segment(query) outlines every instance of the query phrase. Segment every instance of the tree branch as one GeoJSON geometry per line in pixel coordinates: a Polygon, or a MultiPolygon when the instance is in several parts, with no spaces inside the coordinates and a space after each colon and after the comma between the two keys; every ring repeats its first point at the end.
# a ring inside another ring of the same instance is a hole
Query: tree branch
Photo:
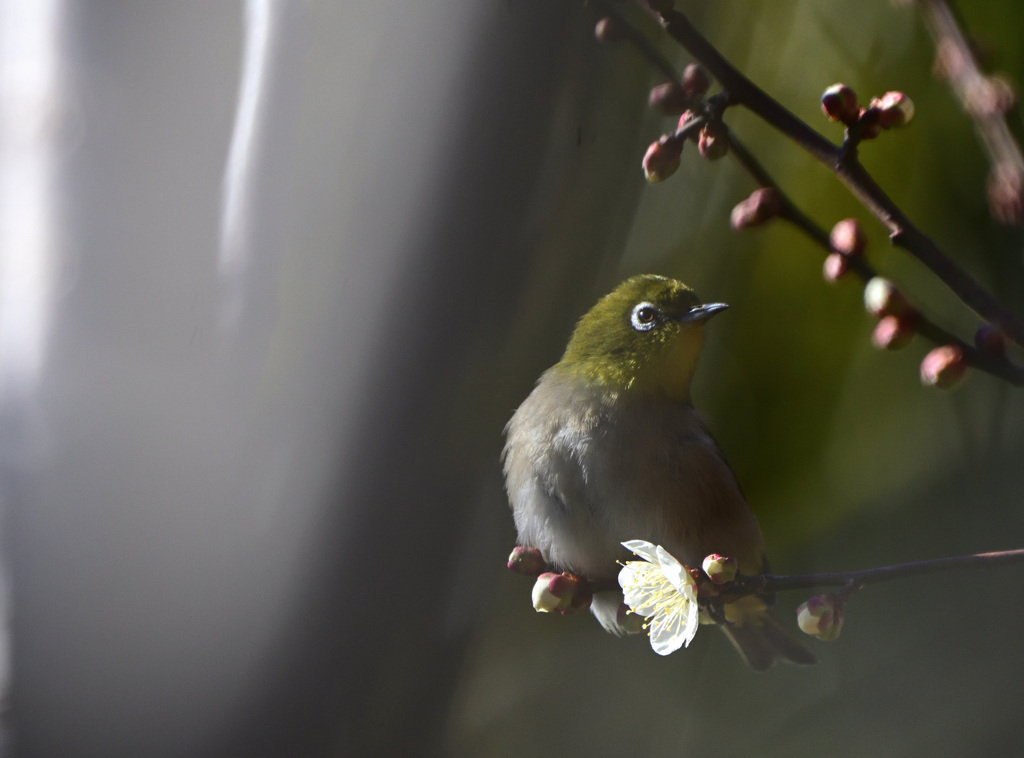
{"type": "Polygon", "coordinates": [[[1024,345],[1024,324],[938,248],[932,240],[914,225],[860,164],[855,151],[833,144],[785,108],[735,68],[696,29],[684,14],[676,10],[667,10],[656,13],[667,33],[710,71],[728,93],[731,104],[743,105],[800,146],[833,172],[888,230],[893,243],[909,252],[928,267],[967,305],[987,321],[999,327],[1019,345],[1024,345]]]}
{"type": "MultiPolygon", "coordinates": [[[[769,116],[768,121],[781,129],[802,147],[826,164],[857,178],[856,186],[870,186],[896,208],[856,160],[856,140],[848,140],[841,146],[834,145],[784,108],[726,61],[717,50],[690,25],[684,45],[717,78],[724,89],[705,110],[719,115],[728,105],[756,103],[769,116]]],[[[805,214],[783,190],[756,158],[720,120],[721,136],[729,144],[731,153],[759,186],[774,188],[781,202],[780,217],[794,225],[826,252],[833,252],[828,232],[805,214]]],[[[916,333],[937,345],[953,344],[960,348],[968,364],[1016,386],[1024,386],[1024,368],[1011,363],[1006,357],[981,351],[919,313],[914,325],[916,333]]],[[[595,0],[602,13],[614,19],[620,32],[670,81],[682,87],[679,71],[622,14],[614,5],[604,0],[595,0]]],[[[876,276],[876,272],[862,255],[848,258],[849,267],[865,282],[876,276]]],[[[675,139],[681,139],[700,130],[709,119],[707,112],[696,116],[675,132],[675,139]]]]}
{"type": "Polygon", "coordinates": [[[803,575],[762,575],[737,578],[736,584],[743,594],[772,594],[780,591],[826,587],[858,587],[890,580],[954,570],[996,568],[1001,566],[1024,563],[1024,548],[906,563],[856,571],[824,573],[803,575]]]}
{"type": "MultiPolygon", "coordinates": [[[[784,591],[837,587],[843,589],[841,594],[848,595],[865,586],[887,581],[948,571],[990,569],[1011,565],[1024,564],[1024,548],[904,563],[861,570],[797,575],[764,574],[749,576],[739,575],[732,581],[719,585],[712,585],[715,594],[707,598],[717,604],[730,603],[749,595],[771,595],[784,591]]],[[[558,568],[546,564],[536,548],[515,548],[509,562],[509,568],[522,575],[533,577],[549,572],[560,573],[558,568]],[[529,554],[529,561],[516,558],[529,554]]],[[[620,589],[616,580],[591,580],[573,573],[573,579],[581,584],[583,595],[620,589]]],[[[704,582],[708,581],[707,576],[700,572],[704,582]]]]}
{"type": "MultiPolygon", "coordinates": [[[[726,129],[725,133],[730,145],[730,152],[761,187],[773,187],[783,203],[779,216],[795,226],[827,252],[833,251],[828,233],[799,209],[749,151],[736,137],[726,129]]],[[[913,327],[918,334],[937,345],[954,344],[960,348],[969,364],[985,372],[1002,379],[1015,386],[1024,386],[1024,368],[1011,363],[1004,356],[996,356],[982,351],[960,339],[919,312],[913,327]]],[[[862,255],[847,258],[851,270],[865,283],[878,274],[862,255]]]]}

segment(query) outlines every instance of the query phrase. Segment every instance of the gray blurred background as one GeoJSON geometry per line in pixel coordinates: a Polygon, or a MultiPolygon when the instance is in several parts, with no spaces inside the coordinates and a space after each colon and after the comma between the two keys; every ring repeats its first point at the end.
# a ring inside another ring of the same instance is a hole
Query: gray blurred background
{"type": "MultiPolygon", "coordinates": [[[[819,250],[782,224],[739,236],[728,229],[728,210],[754,187],[732,160],[710,164],[688,149],[680,172],[667,184],[645,188],[639,166],[645,145],[672,124],[646,111],[646,91],[657,79],[633,50],[593,42],[594,11],[573,0],[165,3],[0,0],[0,456],[3,749],[7,756],[700,755],[957,756],[1023,750],[1020,569],[916,579],[874,587],[851,600],[840,640],[815,644],[822,660],[815,668],[748,672],[720,634],[702,632],[688,650],[660,659],[641,638],[611,639],[588,617],[550,617],[531,610],[528,581],[503,569],[514,538],[498,467],[502,426],[542,370],[557,359],[577,316],[624,276],[645,271],[677,276],[733,308],[710,328],[695,396],[757,510],[776,571],[787,573],[849,569],[1024,545],[1021,394],[982,374],[951,394],[922,391],[916,378],[924,342],[890,355],[872,350],[856,284],[824,285],[819,250]]],[[[740,68],[808,122],[838,140],[841,134],[817,113],[820,91],[841,79],[865,98],[898,88],[916,101],[915,123],[864,147],[863,161],[907,212],[1012,309],[1024,314],[1021,230],[994,225],[985,207],[985,158],[947,86],[931,77],[932,45],[913,7],[800,0],[678,2],[740,68]]],[[[865,220],[873,260],[943,324],[969,338],[976,323],[932,277],[888,245],[884,232],[825,171],[746,112],[727,118],[799,204],[825,227],[848,215],[865,220]]],[[[1024,8],[1013,0],[963,8],[992,65],[1024,81],[1024,8]]],[[[783,618],[807,595],[781,597],[783,618]]]]}

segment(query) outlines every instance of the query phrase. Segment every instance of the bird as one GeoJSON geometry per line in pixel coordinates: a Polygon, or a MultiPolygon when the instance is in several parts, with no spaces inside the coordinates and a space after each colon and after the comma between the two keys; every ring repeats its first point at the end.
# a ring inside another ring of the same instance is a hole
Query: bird
{"type": "MultiPolygon", "coordinates": [[[[520,544],[538,549],[549,567],[582,576],[597,586],[611,586],[629,552],[620,543],[637,539],[660,545],[686,566],[700,567],[705,556],[715,553],[736,559],[740,573],[754,576],[769,570],[759,525],[728,462],[691,401],[691,386],[708,320],[730,307],[723,303],[703,303],[692,288],[672,278],[645,273],[625,280],[580,318],[560,360],[541,375],[529,396],[519,405],[506,426],[502,462],[506,488],[520,544]]],[[[770,613],[770,598],[750,595],[726,606],[724,618],[715,619],[748,665],[761,672],[780,660],[805,665],[817,661],[814,652],[791,636],[770,613]]],[[[590,611],[607,631],[619,635],[628,632],[621,591],[595,592],[590,611]]]]}

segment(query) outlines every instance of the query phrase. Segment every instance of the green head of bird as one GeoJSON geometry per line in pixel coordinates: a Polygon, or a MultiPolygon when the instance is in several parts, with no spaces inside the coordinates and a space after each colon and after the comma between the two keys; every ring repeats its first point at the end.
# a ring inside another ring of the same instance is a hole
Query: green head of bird
{"type": "Polygon", "coordinates": [[[567,348],[555,370],[570,372],[613,390],[688,401],[690,385],[701,347],[703,326],[707,319],[728,307],[722,303],[702,304],[694,291],[678,280],[654,275],[643,275],[630,278],[600,300],[578,322],[567,348]]]}

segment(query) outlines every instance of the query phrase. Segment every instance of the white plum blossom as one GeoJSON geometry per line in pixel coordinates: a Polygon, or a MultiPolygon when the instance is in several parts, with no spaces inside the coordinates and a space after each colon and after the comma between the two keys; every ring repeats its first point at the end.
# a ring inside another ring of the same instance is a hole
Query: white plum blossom
{"type": "Polygon", "coordinates": [[[660,655],[667,655],[690,643],[694,636],[698,625],[697,585],[686,567],[662,547],[642,540],[630,540],[621,544],[644,560],[626,562],[619,574],[618,580],[623,590],[624,600],[633,613],[649,618],[645,626],[649,633],[652,649],[660,655]]]}

